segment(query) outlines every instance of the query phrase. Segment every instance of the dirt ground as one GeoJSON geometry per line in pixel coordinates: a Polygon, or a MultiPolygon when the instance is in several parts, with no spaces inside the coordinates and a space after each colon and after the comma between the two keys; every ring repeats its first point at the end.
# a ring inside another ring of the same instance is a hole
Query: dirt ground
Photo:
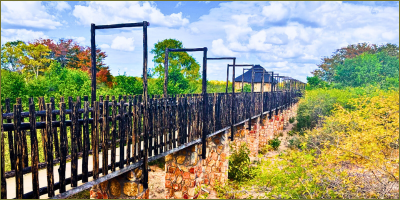
{"type": "Polygon", "coordinates": [[[149,187],[150,191],[149,196],[150,199],[165,199],[165,170],[164,170],[159,167],[155,165],[154,166],[150,166],[149,177],[149,187]]]}

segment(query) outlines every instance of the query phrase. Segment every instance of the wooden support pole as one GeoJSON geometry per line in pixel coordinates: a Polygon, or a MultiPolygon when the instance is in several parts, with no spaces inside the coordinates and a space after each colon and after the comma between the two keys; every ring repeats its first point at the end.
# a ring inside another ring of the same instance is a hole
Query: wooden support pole
{"type": "Polygon", "coordinates": [[[144,176],[143,185],[146,190],[148,187],[148,131],[148,108],[147,101],[148,97],[147,80],[147,64],[148,60],[147,37],[147,23],[145,20],[143,23],[143,102],[144,108],[143,112],[144,118],[143,130],[144,136],[144,161],[143,168],[144,176]]]}
{"type": "Polygon", "coordinates": [[[91,87],[91,105],[93,108],[93,102],[96,101],[96,55],[95,36],[95,25],[93,22],[91,25],[91,69],[92,77],[91,75],[92,82],[91,87]]]}
{"type": "Polygon", "coordinates": [[[208,120],[207,109],[208,104],[207,85],[207,49],[205,46],[203,53],[203,62],[202,85],[203,105],[203,123],[202,142],[202,159],[206,159],[206,137],[208,133],[208,129],[207,124],[208,120]]]}

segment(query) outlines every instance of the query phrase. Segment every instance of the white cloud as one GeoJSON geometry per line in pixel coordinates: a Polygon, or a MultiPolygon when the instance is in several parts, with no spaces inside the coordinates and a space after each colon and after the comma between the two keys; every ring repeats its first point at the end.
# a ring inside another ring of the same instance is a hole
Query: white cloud
{"type": "Polygon", "coordinates": [[[3,44],[9,41],[21,40],[24,41],[32,41],[32,43],[35,39],[39,39],[41,38],[46,39],[49,37],[40,31],[34,31],[23,29],[2,29],[1,32],[1,43],[3,44]]]}
{"type": "Polygon", "coordinates": [[[134,44],[134,39],[132,38],[126,38],[122,36],[118,36],[112,41],[111,48],[113,49],[125,51],[133,51],[135,49],[134,44]]]}
{"type": "Polygon", "coordinates": [[[179,8],[178,7],[183,5],[182,2],[178,2],[175,7],[175,8],[179,8]]]}
{"type": "Polygon", "coordinates": [[[89,2],[86,6],[80,5],[76,5],[72,13],[78,20],[79,24],[90,25],[91,23],[100,24],[108,24],[136,22],[145,21],[149,21],[151,25],[154,25],[170,27],[175,27],[184,26],[189,23],[188,19],[182,17],[182,13],[173,13],[169,15],[165,15],[156,7],[155,3],[147,2],[126,1],[109,2],[105,2],[95,1],[93,2],[89,2]]]}
{"type": "Polygon", "coordinates": [[[51,29],[55,29],[63,24],[57,21],[55,16],[50,15],[46,10],[45,6],[42,5],[41,2],[29,1],[1,1],[1,22],[6,24],[29,27],[34,28],[51,29]]]}
{"type": "Polygon", "coordinates": [[[223,40],[222,39],[219,39],[212,41],[212,47],[211,49],[212,53],[218,56],[235,56],[235,53],[229,49],[223,44],[223,40]]]}
{"type": "Polygon", "coordinates": [[[284,67],[281,63],[274,69],[278,72],[286,72],[294,77],[302,76],[301,80],[305,81],[305,77],[314,69],[322,57],[329,56],[337,49],[354,43],[367,42],[373,44],[394,43],[399,44],[399,16],[398,7],[371,6],[351,4],[339,2],[229,2],[220,3],[218,7],[212,8],[208,14],[201,16],[199,21],[193,22],[188,27],[198,30],[195,36],[206,38],[202,35],[212,35],[208,41],[208,45],[212,45],[211,53],[219,56],[235,54],[249,63],[270,62],[276,62],[286,63],[284,67]]]}
{"type": "Polygon", "coordinates": [[[49,5],[58,11],[70,10],[71,8],[71,7],[67,2],[63,1],[52,1],[54,2],[49,2],[49,5]]]}
{"type": "Polygon", "coordinates": [[[103,44],[99,46],[100,48],[104,49],[108,49],[111,47],[107,44],[103,44]]]}
{"type": "Polygon", "coordinates": [[[288,3],[286,2],[269,2],[272,3],[268,6],[264,6],[262,12],[262,13],[266,18],[268,21],[275,22],[280,21],[288,17],[289,11],[284,4],[288,3]]]}

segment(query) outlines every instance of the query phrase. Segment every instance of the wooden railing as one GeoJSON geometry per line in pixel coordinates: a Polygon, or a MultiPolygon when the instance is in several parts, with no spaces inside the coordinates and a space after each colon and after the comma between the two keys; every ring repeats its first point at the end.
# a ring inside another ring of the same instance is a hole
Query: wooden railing
{"type": "Polygon", "coordinates": [[[29,108],[22,108],[21,99],[17,99],[11,110],[9,98],[1,110],[3,118],[2,125],[2,163],[1,170],[2,176],[1,197],[7,197],[6,184],[6,178],[16,177],[16,198],[38,198],[44,194],[54,198],[56,189],[65,194],[57,197],[64,197],[69,195],[65,186],[78,187],[78,180],[86,184],[85,188],[90,187],[100,177],[108,178],[124,172],[124,168],[134,166],[143,166],[144,151],[148,152],[148,157],[155,159],[162,157],[195,142],[201,142],[203,130],[209,135],[232,126],[232,118],[235,125],[239,124],[250,119],[255,116],[283,109],[295,102],[301,94],[300,90],[282,91],[258,93],[237,93],[233,102],[231,93],[223,93],[207,94],[208,101],[207,121],[204,121],[202,108],[203,96],[198,94],[182,95],[175,95],[164,98],[157,95],[151,96],[148,100],[148,128],[143,129],[143,110],[142,95],[132,96],[119,96],[117,100],[114,96],[105,98],[101,97],[90,106],[87,95],[83,100],[79,97],[74,100],[70,96],[67,103],[62,96],[59,105],[55,105],[53,97],[47,104],[43,97],[38,98],[38,110],[35,109],[36,103],[33,98],[29,99],[29,108]],[[38,171],[42,168],[47,168],[47,186],[40,189],[38,171]],[[32,191],[24,191],[23,184],[23,174],[32,173],[32,191]],[[66,177],[66,162],[71,160],[71,177],[66,177]],[[59,163],[58,176],[60,180],[54,180],[54,165],[59,163]],[[4,163],[7,150],[10,170],[6,172],[4,163]],[[111,151],[111,163],[108,162],[108,150],[111,151]],[[93,163],[93,171],[89,171],[89,162],[93,163]],[[39,148],[43,148],[44,155],[39,155],[39,148]],[[102,166],[99,166],[99,154],[102,158],[102,166]],[[78,166],[78,159],[82,159],[82,165],[78,166]],[[116,155],[118,150],[120,158],[117,162],[116,155]],[[82,173],[78,174],[78,167],[82,168],[82,173]],[[8,145],[4,146],[6,134],[8,145]],[[236,112],[232,112],[232,101],[236,112]],[[89,181],[89,177],[93,177],[93,181],[89,181]],[[145,135],[142,130],[148,130],[145,135]],[[112,174],[107,176],[110,169],[112,174]],[[89,154],[93,159],[89,161],[89,154]]]}

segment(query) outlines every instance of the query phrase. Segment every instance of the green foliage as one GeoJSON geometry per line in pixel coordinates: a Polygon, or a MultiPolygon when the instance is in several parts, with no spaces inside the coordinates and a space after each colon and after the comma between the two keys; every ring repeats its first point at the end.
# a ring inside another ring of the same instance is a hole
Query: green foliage
{"type": "Polygon", "coordinates": [[[348,103],[353,99],[358,98],[362,96],[366,96],[371,97],[379,95],[381,90],[379,86],[370,86],[366,87],[348,87],[340,89],[330,88],[332,89],[321,89],[307,90],[304,96],[300,99],[296,118],[297,122],[296,129],[298,131],[302,131],[302,129],[310,129],[315,127],[322,122],[325,116],[331,116],[335,104],[338,104],[347,109],[351,109],[355,107],[348,103]]]}
{"type": "Polygon", "coordinates": [[[295,136],[291,137],[288,141],[288,147],[291,149],[299,149],[299,151],[302,147],[301,145],[302,143],[302,142],[298,136],[295,136]]]}
{"type": "MultiPolygon", "coordinates": [[[[337,71],[337,67],[342,64],[348,59],[352,59],[361,55],[365,53],[368,54],[383,54],[394,58],[398,60],[399,56],[399,48],[396,44],[392,44],[388,43],[379,46],[374,44],[360,43],[356,44],[352,44],[342,48],[338,49],[329,57],[323,58],[321,64],[317,64],[318,68],[311,73],[315,76],[317,76],[323,80],[329,83],[335,82],[335,78],[337,71]]],[[[397,66],[398,69],[398,63],[397,66]]]]}
{"type": "Polygon", "coordinates": [[[258,190],[265,191],[265,198],[268,199],[274,198],[291,199],[340,198],[337,192],[328,187],[330,182],[324,182],[328,177],[332,177],[330,174],[333,170],[325,169],[323,165],[318,164],[317,159],[312,152],[289,151],[288,153],[283,154],[277,159],[273,161],[269,159],[267,160],[262,160],[255,170],[255,177],[246,183],[246,187],[259,188],[258,190]]]}
{"type": "Polygon", "coordinates": [[[277,150],[279,147],[281,143],[281,140],[280,142],[279,138],[275,137],[274,139],[268,141],[268,144],[275,150],[277,150]]]}
{"type": "MultiPolygon", "coordinates": [[[[244,143],[239,146],[239,148],[234,149],[232,153],[229,157],[229,161],[228,178],[239,182],[250,179],[254,176],[252,170],[250,166],[250,159],[249,154],[250,156],[250,151],[246,143],[244,143]]],[[[233,147],[230,148],[233,149],[233,147]]]]}
{"type": "Polygon", "coordinates": [[[290,123],[294,123],[295,119],[294,117],[290,117],[289,122],[290,123]]]}
{"type": "MultiPolygon", "coordinates": [[[[169,65],[168,63],[169,69],[168,73],[170,73],[170,69],[175,69],[179,71],[183,74],[185,78],[192,80],[196,80],[200,78],[199,69],[200,71],[200,66],[195,59],[186,52],[170,52],[168,57],[169,65]]],[[[155,54],[153,61],[155,64],[154,73],[158,76],[163,79],[164,77],[164,66],[165,50],[167,47],[172,49],[173,48],[183,48],[183,45],[181,41],[174,39],[166,39],[156,43],[151,51],[151,53],[155,54]]]]}
{"type": "Polygon", "coordinates": [[[25,80],[23,75],[17,72],[8,71],[8,70],[1,69],[1,104],[4,105],[5,101],[6,98],[9,97],[11,102],[11,106],[14,102],[15,103],[15,98],[25,96],[26,88],[25,80]]]}
{"type": "Polygon", "coordinates": [[[399,62],[398,58],[390,56],[384,53],[371,54],[365,53],[351,59],[346,59],[343,64],[337,66],[336,73],[334,80],[339,84],[345,86],[357,87],[364,86],[371,84],[373,85],[378,83],[382,83],[389,78],[396,79],[398,80],[399,76],[399,62]]]}
{"type": "Polygon", "coordinates": [[[244,84],[243,89],[244,92],[251,92],[251,84],[244,84]]]}
{"type": "Polygon", "coordinates": [[[119,75],[115,77],[115,84],[114,88],[116,89],[118,88],[124,91],[126,95],[135,95],[142,94],[143,92],[143,80],[137,77],[127,76],[125,72],[123,75],[119,75]]]}
{"type": "Polygon", "coordinates": [[[306,89],[310,89],[323,88],[328,87],[328,84],[320,78],[318,76],[315,76],[311,77],[307,77],[307,84],[306,89]]]}
{"type": "Polygon", "coordinates": [[[271,145],[267,144],[265,145],[260,149],[259,153],[263,154],[263,155],[272,150],[273,150],[273,147],[271,145]]]}
{"type": "Polygon", "coordinates": [[[1,67],[2,69],[6,69],[12,71],[16,71],[22,67],[20,61],[24,55],[24,53],[26,45],[23,41],[11,41],[6,43],[2,45],[1,50],[1,67]]]}

